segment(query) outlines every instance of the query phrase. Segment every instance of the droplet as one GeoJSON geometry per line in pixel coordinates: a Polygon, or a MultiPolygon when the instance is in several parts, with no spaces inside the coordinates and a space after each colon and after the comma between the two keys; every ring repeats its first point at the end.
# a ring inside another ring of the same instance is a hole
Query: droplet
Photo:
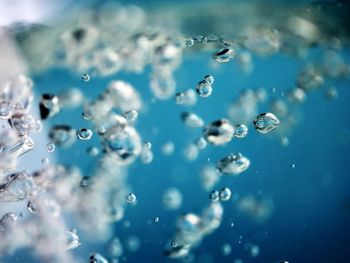
{"type": "Polygon", "coordinates": [[[91,78],[91,76],[89,74],[85,73],[84,73],[81,78],[82,78],[82,81],[85,82],[89,82],[91,78]]]}
{"type": "Polygon", "coordinates": [[[174,152],[175,148],[175,146],[173,142],[171,141],[169,141],[165,143],[162,146],[162,151],[164,155],[168,155],[168,156],[172,154],[174,152]]]}
{"type": "Polygon", "coordinates": [[[232,248],[230,244],[226,243],[222,246],[222,254],[225,256],[227,256],[231,254],[232,248]]]}
{"type": "Polygon", "coordinates": [[[152,220],[156,223],[159,222],[159,217],[156,217],[152,220]]]}
{"type": "Polygon", "coordinates": [[[209,196],[210,200],[216,202],[220,200],[219,191],[217,190],[213,190],[210,194],[209,196]]]}
{"type": "Polygon", "coordinates": [[[229,188],[225,187],[226,188],[222,188],[219,192],[219,196],[221,201],[226,201],[230,200],[231,196],[231,190],[229,188]]]}
{"type": "Polygon", "coordinates": [[[80,129],[77,133],[77,137],[81,140],[90,140],[93,134],[93,133],[90,129],[84,128],[80,129]]]}
{"type": "Polygon", "coordinates": [[[41,119],[44,120],[52,117],[58,114],[60,110],[59,101],[58,97],[56,95],[52,94],[42,94],[41,100],[39,104],[40,114],[41,119]]]}
{"type": "Polygon", "coordinates": [[[197,84],[196,89],[197,94],[201,97],[209,97],[212,93],[213,89],[211,84],[203,80],[204,81],[201,81],[197,84]]]}
{"type": "Polygon", "coordinates": [[[138,112],[135,110],[129,110],[131,111],[126,111],[124,114],[125,119],[129,121],[130,122],[135,122],[137,120],[138,116],[138,112]]]}
{"type": "Polygon", "coordinates": [[[81,244],[79,238],[75,229],[74,229],[70,231],[66,231],[66,238],[65,242],[66,250],[71,250],[76,248],[80,246],[81,244]]]}
{"type": "Polygon", "coordinates": [[[214,77],[211,75],[207,75],[204,77],[204,81],[209,84],[213,84],[214,82],[214,77]]]}
{"type": "Polygon", "coordinates": [[[194,144],[196,145],[198,149],[202,150],[206,148],[207,144],[207,142],[203,137],[199,137],[199,138],[195,140],[194,144]]]}
{"type": "Polygon", "coordinates": [[[224,119],[220,119],[209,124],[203,131],[203,137],[210,143],[216,145],[222,145],[227,143],[231,141],[234,135],[235,130],[231,123],[228,120],[224,119]]]}
{"type": "Polygon", "coordinates": [[[181,115],[181,119],[186,125],[190,127],[197,128],[203,127],[204,123],[204,122],[197,114],[188,112],[182,112],[181,115]]]}
{"type": "Polygon", "coordinates": [[[59,147],[67,148],[68,147],[72,145],[76,140],[76,133],[75,129],[68,125],[56,125],[52,126],[49,133],[49,137],[52,142],[53,143],[59,147]]]}
{"type": "Polygon", "coordinates": [[[125,199],[128,204],[135,205],[137,201],[136,195],[132,193],[128,193],[125,197],[125,199]]]}
{"type": "Polygon", "coordinates": [[[215,53],[212,55],[213,59],[217,61],[217,62],[224,63],[228,62],[235,56],[235,52],[233,48],[231,47],[226,47],[219,50],[215,53]]]}
{"type": "Polygon", "coordinates": [[[117,125],[107,130],[104,136],[104,141],[107,152],[111,154],[112,159],[116,162],[121,165],[128,165],[132,163],[140,154],[142,150],[141,139],[138,133],[133,126],[129,126],[121,127],[117,125]]]}
{"type": "Polygon", "coordinates": [[[163,202],[164,208],[168,209],[169,210],[175,210],[179,208],[182,204],[182,196],[181,192],[177,189],[172,187],[173,188],[170,188],[166,189],[163,195],[163,202]]]}
{"type": "Polygon", "coordinates": [[[103,256],[98,253],[93,253],[95,254],[91,254],[89,258],[89,263],[108,263],[108,260],[103,257],[103,256]]]}
{"type": "Polygon", "coordinates": [[[216,167],[219,171],[219,172],[228,174],[237,175],[248,169],[250,165],[250,163],[249,159],[244,156],[240,153],[236,154],[231,153],[231,154],[219,161],[216,167]]]}
{"type": "Polygon", "coordinates": [[[248,127],[245,125],[243,124],[239,124],[235,126],[235,131],[234,136],[237,138],[245,138],[248,133],[248,127]]]}
{"type": "Polygon", "coordinates": [[[47,144],[46,147],[47,151],[51,153],[52,152],[54,152],[55,148],[55,144],[51,142],[47,144]]]}
{"type": "Polygon", "coordinates": [[[99,149],[96,147],[91,147],[87,148],[87,153],[91,156],[97,156],[99,153],[99,149]]]}
{"type": "Polygon", "coordinates": [[[279,119],[273,114],[271,113],[263,113],[259,115],[254,119],[253,123],[256,130],[263,134],[266,134],[270,132],[278,127],[280,123],[279,119]]]}

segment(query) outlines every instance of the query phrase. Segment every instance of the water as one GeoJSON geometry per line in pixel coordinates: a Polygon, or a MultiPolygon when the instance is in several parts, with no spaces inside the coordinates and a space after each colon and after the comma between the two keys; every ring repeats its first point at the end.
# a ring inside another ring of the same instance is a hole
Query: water
{"type": "Polygon", "coordinates": [[[1,106],[0,125],[12,141],[0,140],[0,168],[2,181],[0,185],[0,218],[11,212],[15,225],[0,224],[0,261],[11,262],[141,262],[347,262],[350,233],[347,229],[349,219],[348,164],[350,136],[349,105],[349,68],[350,62],[348,33],[341,21],[349,8],[346,2],[341,8],[328,4],[296,6],[286,2],[261,5],[258,1],[250,4],[217,2],[214,6],[203,0],[184,8],[182,2],[171,2],[163,7],[154,3],[141,9],[128,4],[96,4],[93,15],[79,6],[80,22],[68,19],[60,19],[47,28],[36,28],[15,38],[31,72],[27,74],[33,82],[21,76],[16,83],[24,83],[24,96],[19,93],[1,106]],[[42,120],[43,130],[37,134],[45,141],[41,147],[29,115],[42,120]],[[22,114],[15,128],[7,123],[11,110],[22,114]],[[197,95],[196,85],[201,80],[213,87],[197,95]],[[30,139],[37,145],[31,150],[16,142],[30,139]],[[258,128],[254,124],[255,117],[272,113],[272,118],[260,120],[258,128]],[[281,15],[263,16],[265,10],[279,10],[281,15]],[[162,22],[165,16],[179,21],[176,25],[162,22]],[[335,20],[331,12],[336,12],[339,18],[335,29],[329,28],[335,20]],[[47,143],[55,144],[55,151],[47,153],[47,143]],[[219,57],[212,58],[220,49],[232,49],[232,52],[220,52],[219,57]],[[9,244],[15,248],[12,255],[6,254],[9,244]],[[41,100],[42,116],[35,113],[41,100]],[[33,85],[34,102],[30,97],[30,85],[33,85]],[[150,22],[147,13],[151,8],[154,12],[150,22]],[[152,30],[156,25],[161,26],[161,30],[152,30]],[[195,12],[197,3],[202,12],[195,12]],[[84,81],[85,73],[90,81],[84,81]]]}

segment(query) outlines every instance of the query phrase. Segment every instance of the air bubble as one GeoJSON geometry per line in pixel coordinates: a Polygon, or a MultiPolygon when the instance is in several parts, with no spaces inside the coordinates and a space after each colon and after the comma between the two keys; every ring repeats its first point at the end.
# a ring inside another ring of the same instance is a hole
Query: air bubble
{"type": "Polygon", "coordinates": [[[216,202],[220,200],[220,194],[218,190],[213,190],[210,194],[209,196],[210,200],[216,202]]]}
{"type": "Polygon", "coordinates": [[[227,143],[231,141],[233,138],[235,130],[231,123],[228,120],[224,119],[220,119],[209,124],[203,131],[203,137],[210,143],[216,145],[222,145],[227,143]]]}
{"type": "Polygon", "coordinates": [[[248,127],[246,125],[242,124],[239,124],[235,126],[235,130],[234,135],[236,138],[245,138],[247,136],[248,132],[248,127]]]}
{"type": "Polygon", "coordinates": [[[71,250],[76,248],[80,246],[81,244],[79,238],[75,229],[70,230],[72,231],[66,231],[66,241],[65,247],[66,245],[66,250],[71,250]]]}
{"type": "Polygon", "coordinates": [[[218,162],[217,166],[216,166],[219,172],[228,174],[237,175],[248,169],[250,165],[250,162],[248,158],[239,153],[235,154],[231,153],[231,154],[224,158],[218,162]]]}
{"type": "Polygon", "coordinates": [[[231,196],[231,190],[229,188],[225,187],[226,188],[222,188],[219,192],[219,196],[221,201],[226,201],[230,200],[231,196]]]}
{"type": "Polygon", "coordinates": [[[207,97],[211,96],[213,90],[211,84],[203,80],[198,83],[196,89],[197,94],[201,97],[207,97]]]}
{"type": "Polygon", "coordinates": [[[253,123],[256,130],[263,134],[266,134],[272,131],[278,127],[280,123],[279,119],[273,114],[271,113],[263,113],[259,115],[254,119],[253,123]]]}
{"type": "Polygon", "coordinates": [[[77,135],[78,139],[83,140],[90,140],[93,134],[93,133],[90,129],[84,128],[80,129],[77,133],[77,135]]]}
{"type": "Polygon", "coordinates": [[[219,50],[215,53],[212,56],[214,60],[221,63],[225,63],[230,61],[235,55],[235,52],[233,48],[231,47],[226,47],[219,50]]]}
{"type": "Polygon", "coordinates": [[[136,195],[132,193],[128,193],[125,197],[125,199],[128,204],[135,205],[137,201],[136,195]]]}
{"type": "Polygon", "coordinates": [[[51,142],[47,144],[46,147],[47,151],[51,153],[52,152],[54,152],[55,148],[55,144],[51,142]]]}
{"type": "Polygon", "coordinates": [[[181,119],[186,125],[190,127],[197,128],[203,127],[204,123],[204,121],[197,115],[193,113],[187,112],[182,112],[181,115],[181,119]]]}
{"type": "Polygon", "coordinates": [[[85,82],[89,82],[91,78],[91,76],[89,74],[85,73],[84,73],[81,78],[82,78],[82,81],[85,82]]]}

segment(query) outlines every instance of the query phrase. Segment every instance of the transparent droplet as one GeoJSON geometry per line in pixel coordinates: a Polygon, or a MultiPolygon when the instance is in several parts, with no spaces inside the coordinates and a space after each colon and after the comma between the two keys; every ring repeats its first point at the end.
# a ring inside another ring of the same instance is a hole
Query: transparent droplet
{"type": "Polygon", "coordinates": [[[91,254],[89,258],[89,263],[108,263],[108,260],[104,258],[101,254],[97,253],[93,253],[95,254],[91,254]]]}
{"type": "Polygon", "coordinates": [[[194,45],[194,41],[192,37],[188,37],[185,39],[185,43],[187,47],[190,47],[194,45]]]}
{"type": "Polygon", "coordinates": [[[128,165],[132,163],[140,154],[142,150],[141,139],[135,128],[131,126],[127,126],[122,128],[120,126],[116,126],[109,129],[104,136],[105,144],[107,152],[111,153],[111,157],[112,157],[114,161],[121,165],[128,165]]]}
{"type": "Polygon", "coordinates": [[[231,254],[232,248],[230,244],[226,243],[222,246],[222,254],[225,256],[227,256],[231,254]]]}
{"type": "Polygon", "coordinates": [[[316,89],[320,87],[324,84],[324,78],[316,71],[312,69],[310,69],[303,71],[298,77],[297,82],[300,88],[304,89],[305,91],[312,90],[316,89]]]}
{"type": "Polygon", "coordinates": [[[204,122],[197,114],[188,112],[182,112],[181,115],[181,119],[186,125],[190,127],[197,128],[203,127],[204,123],[204,122]]]}
{"type": "Polygon", "coordinates": [[[136,195],[132,193],[128,193],[125,197],[126,202],[129,204],[135,205],[137,201],[136,195]]]}
{"type": "Polygon", "coordinates": [[[248,127],[246,125],[242,124],[239,124],[235,126],[235,131],[234,136],[237,138],[242,138],[246,137],[246,136],[248,133],[248,127]]]}
{"type": "Polygon", "coordinates": [[[212,84],[209,83],[205,81],[201,81],[197,84],[196,89],[196,91],[199,96],[202,97],[207,97],[211,96],[213,88],[212,89],[212,84]]]}
{"type": "Polygon", "coordinates": [[[214,77],[211,75],[207,75],[204,77],[204,81],[209,84],[213,84],[214,82],[214,77]]]}
{"type": "Polygon", "coordinates": [[[52,117],[58,114],[60,110],[59,101],[58,97],[56,95],[52,94],[42,94],[40,104],[39,102],[40,116],[42,120],[44,120],[52,117]]]}
{"type": "Polygon", "coordinates": [[[52,152],[54,152],[55,148],[55,144],[51,142],[47,144],[46,147],[47,151],[51,153],[52,152]]]}
{"type": "Polygon", "coordinates": [[[0,221],[1,223],[2,224],[6,226],[4,227],[11,227],[15,225],[17,221],[18,217],[16,213],[10,212],[5,214],[4,214],[0,221]]]}
{"type": "Polygon", "coordinates": [[[89,82],[91,78],[91,76],[89,74],[85,73],[84,73],[81,78],[82,78],[82,81],[85,82],[89,82]]]}
{"type": "Polygon", "coordinates": [[[194,144],[196,145],[199,150],[201,150],[205,149],[207,145],[207,141],[202,137],[199,137],[199,138],[195,140],[194,144]]]}
{"type": "Polygon", "coordinates": [[[137,120],[138,116],[138,112],[135,110],[129,110],[131,111],[126,111],[124,114],[125,119],[129,121],[130,122],[135,122],[137,120]]]}
{"type": "Polygon", "coordinates": [[[168,155],[168,156],[172,154],[173,154],[174,150],[175,150],[175,146],[173,142],[171,141],[169,141],[165,143],[162,146],[162,151],[164,155],[168,155]]]}
{"type": "Polygon", "coordinates": [[[87,148],[87,153],[91,156],[97,156],[99,153],[99,149],[96,147],[91,147],[87,148]]]}
{"type": "Polygon", "coordinates": [[[216,145],[222,145],[227,143],[231,141],[233,138],[235,130],[231,123],[228,120],[224,119],[220,119],[209,124],[203,131],[203,137],[210,143],[216,145]]]}
{"type": "Polygon", "coordinates": [[[49,133],[49,137],[52,142],[53,143],[58,146],[63,148],[70,147],[76,140],[76,131],[71,126],[67,125],[55,125],[53,126],[52,126],[49,133]]]}
{"type": "Polygon", "coordinates": [[[182,204],[182,196],[181,192],[177,189],[172,187],[166,190],[165,191],[163,195],[163,202],[164,208],[166,208],[168,210],[175,210],[179,208],[182,204]]]}
{"type": "Polygon", "coordinates": [[[228,62],[235,56],[235,52],[233,48],[231,47],[226,47],[219,50],[215,53],[212,55],[213,59],[217,61],[218,62],[223,63],[228,62]]]}
{"type": "Polygon", "coordinates": [[[131,252],[136,252],[140,247],[141,243],[140,239],[136,236],[131,236],[129,237],[128,237],[126,241],[126,245],[127,249],[131,252]]]}
{"type": "Polygon", "coordinates": [[[248,169],[250,165],[250,162],[248,158],[239,153],[237,154],[232,154],[231,152],[231,154],[224,158],[218,162],[217,166],[216,166],[219,172],[228,174],[237,175],[248,169]]]}
{"type": "Polygon", "coordinates": [[[119,238],[113,238],[109,246],[109,251],[112,257],[118,258],[122,256],[123,252],[123,247],[121,241],[120,242],[119,238]]]}
{"type": "Polygon", "coordinates": [[[83,129],[78,130],[77,135],[78,139],[83,140],[90,140],[93,134],[93,132],[89,129],[85,128],[81,128],[83,129]]]}
{"type": "Polygon", "coordinates": [[[254,119],[253,123],[256,130],[263,134],[266,134],[270,132],[278,127],[280,123],[279,119],[273,114],[271,113],[263,113],[259,115],[254,119]]]}
{"type": "Polygon", "coordinates": [[[75,229],[74,229],[70,231],[66,231],[66,233],[65,246],[66,250],[71,250],[76,248],[80,246],[81,244],[79,238],[75,229]]]}
{"type": "Polygon", "coordinates": [[[218,194],[220,194],[218,190],[213,190],[210,194],[209,196],[210,200],[216,202],[220,200],[220,195],[218,194]]]}
{"type": "Polygon", "coordinates": [[[38,207],[35,203],[36,202],[34,202],[30,200],[29,202],[28,200],[27,207],[28,211],[32,214],[36,214],[37,213],[39,208],[38,207]]]}
{"type": "Polygon", "coordinates": [[[226,188],[222,188],[219,192],[219,196],[221,201],[226,201],[230,200],[231,196],[231,190],[229,188],[225,187],[226,188]]]}

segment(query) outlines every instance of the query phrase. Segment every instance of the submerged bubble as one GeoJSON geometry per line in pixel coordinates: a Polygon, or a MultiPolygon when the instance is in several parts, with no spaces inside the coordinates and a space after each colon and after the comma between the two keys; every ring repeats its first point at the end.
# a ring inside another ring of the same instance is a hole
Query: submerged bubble
{"type": "Polygon", "coordinates": [[[52,126],[49,133],[49,137],[52,142],[57,146],[65,148],[70,146],[75,142],[76,138],[76,131],[71,126],[67,125],[55,125],[53,126],[52,126]]]}
{"type": "Polygon", "coordinates": [[[60,110],[59,101],[58,97],[56,95],[52,94],[42,94],[41,100],[39,104],[40,114],[41,119],[44,120],[52,117],[58,114],[60,110]]]}
{"type": "Polygon", "coordinates": [[[182,112],[181,115],[181,119],[186,125],[190,127],[197,128],[203,127],[204,123],[204,122],[197,114],[188,112],[182,112]]]}
{"type": "Polygon", "coordinates": [[[203,137],[210,143],[216,145],[222,145],[227,143],[231,141],[234,135],[235,129],[229,121],[225,119],[220,119],[209,124],[203,131],[203,137]]]}
{"type": "Polygon", "coordinates": [[[213,190],[210,194],[209,196],[210,200],[215,202],[220,200],[220,194],[218,190],[213,190]]]}
{"type": "Polygon", "coordinates": [[[138,112],[135,110],[129,110],[131,111],[126,111],[124,114],[125,119],[129,121],[130,122],[135,122],[137,120],[138,116],[138,112]]]}
{"type": "Polygon", "coordinates": [[[230,244],[226,243],[222,246],[222,254],[225,256],[227,256],[231,254],[232,248],[230,244]]]}
{"type": "Polygon", "coordinates": [[[219,192],[219,196],[221,201],[226,201],[230,200],[231,196],[231,190],[229,188],[225,187],[226,188],[222,188],[219,192]]]}
{"type": "Polygon", "coordinates": [[[118,258],[122,256],[123,252],[123,247],[121,242],[119,238],[113,238],[109,246],[109,251],[111,255],[112,256],[118,258]]]}
{"type": "Polygon", "coordinates": [[[91,78],[91,76],[89,74],[85,73],[84,73],[81,78],[82,78],[82,81],[85,82],[89,82],[91,78]]]}
{"type": "Polygon", "coordinates": [[[178,189],[174,188],[170,188],[166,190],[163,195],[163,202],[164,208],[168,209],[169,210],[175,210],[179,208],[182,204],[182,195],[180,191],[178,189]]]}
{"type": "Polygon", "coordinates": [[[136,195],[133,193],[128,193],[125,197],[126,202],[129,204],[135,205],[137,201],[136,195]]]}
{"type": "Polygon", "coordinates": [[[235,154],[231,153],[226,157],[219,161],[216,167],[219,171],[219,172],[228,174],[237,175],[248,169],[250,165],[250,162],[248,158],[239,153],[235,154]]]}
{"type": "Polygon", "coordinates": [[[273,114],[271,113],[263,113],[259,115],[254,119],[253,123],[256,130],[263,134],[266,134],[270,132],[278,127],[280,123],[279,119],[273,114]]]}
{"type": "Polygon", "coordinates": [[[112,157],[114,161],[121,165],[127,165],[133,162],[140,154],[142,150],[141,139],[134,127],[128,126],[124,127],[116,126],[109,129],[104,136],[105,145],[107,152],[111,153],[111,157],[112,157]]]}
{"type": "Polygon", "coordinates": [[[235,130],[234,135],[236,138],[242,138],[246,137],[246,136],[248,133],[248,127],[246,125],[242,124],[239,124],[235,126],[235,130]]]}
{"type": "Polygon", "coordinates": [[[231,47],[226,47],[219,50],[212,55],[213,59],[217,61],[217,62],[224,63],[228,62],[235,56],[235,52],[233,48],[231,47]]]}
{"type": "Polygon", "coordinates": [[[129,237],[128,237],[126,241],[126,245],[127,249],[131,252],[136,252],[140,247],[141,243],[140,239],[136,236],[131,236],[129,237]]]}
{"type": "Polygon", "coordinates": [[[97,156],[99,153],[99,149],[96,147],[91,147],[87,148],[87,153],[91,156],[97,156]]]}
{"type": "Polygon", "coordinates": [[[78,139],[83,140],[90,140],[93,134],[93,133],[90,129],[84,128],[80,128],[82,129],[78,130],[77,135],[78,139]]]}
{"type": "Polygon", "coordinates": [[[212,87],[211,83],[209,83],[203,80],[204,81],[201,81],[197,84],[196,89],[197,94],[201,97],[209,97],[212,93],[212,87]]]}
{"type": "Polygon", "coordinates": [[[204,77],[204,81],[209,84],[213,84],[214,82],[214,77],[211,75],[207,75],[204,77]]]}
{"type": "Polygon", "coordinates": [[[152,220],[156,223],[159,222],[159,217],[156,217],[152,220]]]}
{"type": "Polygon", "coordinates": [[[91,254],[89,258],[89,263],[108,263],[108,260],[103,257],[103,256],[98,253],[93,253],[95,254],[91,254]]]}
{"type": "Polygon", "coordinates": [[[51,142],[47,144],[46,147],[47,151],[51,153],[52,152],[54,152],[55,148],[55,144],[51,142]]]}
{"type": "Polygon", "coordinates": [[[28,200],[27,207],[28,211],[33,214],[36,214],[38,211],[38,206],[34,201],[30,200],[29,202],[28,200]]]}
{"type": "Polygon", "coordinates": [[[80,246],[81,244],[79,238],[75,229],[70,230],[72,231],[66,231],[66,237],[65,244],[66,250],[71,250],[76,248],[80,246]]]}
{"type": "Polygon", "coordinates": [[[197,97],[195,91],[191,89],[189,89],[184,92],[180,92],[176,93],[175,98],[176,104],[180,105],[189,106],[190,106],[194,105],[197,101],[197,97]]]}
{"type": "Polygon", "coordinates": [[[162,146],[162,151],[164,155],[169,155],[173,154],[173,153],[175,149],[175,144],[171,141],[169,141],[165,143],[162,146]]]}
{"type": "Polygon", "coordinates": [[[199,150],[203,150],[207,145],[207,141],[202,137],[199,137],[199,138],[195,140],[194,144],[196,145],[199,150]]]}

